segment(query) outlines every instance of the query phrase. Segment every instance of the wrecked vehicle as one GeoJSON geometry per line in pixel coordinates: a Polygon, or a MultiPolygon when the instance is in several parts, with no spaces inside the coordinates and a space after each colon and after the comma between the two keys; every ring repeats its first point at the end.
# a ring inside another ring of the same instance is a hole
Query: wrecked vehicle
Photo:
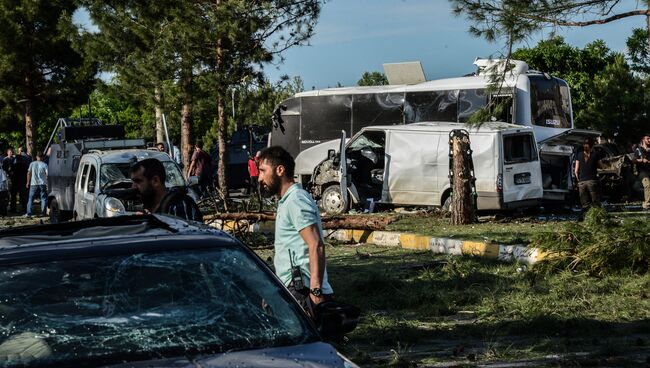
{"type": "Polygon", "coordinates": [[[170,190],[179,190],[187,193],[197,202],[197,195],[189,187],[185,180],[179,167],[167,153],[152,150],[138,149],[93,151],[83,155],[79,164],[79,168],[75,182],[75,200],[73,214],[73,219],[86,219],[98,217],[113,217],[144,210],[137,190],[132,189],[132,182],[130,178],[130,169],[132,165],[139,161],[149,158],[154,158],[162,162],[166,173],[165,186],[170,190]]]}
{"type": "MultiPolygon", "coordinates": [[[[328,152],[328,157],[316,167],[308,188],[323,210],[330,214],[337,214],[345,212],[352,207],[359,207],[371,203],[381,205],[406,205],[448,207],[451,201],[451,189],[449,179],[450,156],[449,137],[452,130],[468,128],[465,124],[442,122],[427,122],[406,125],[365,127],[345,144],[345,136],[340,140],[341,148],[338,155],[333,149],[328,152]]],[[[506,123],[488,122],[477,128],[468,129],[476,178],[477,204],[479,210],[503,210],[537,205],[543,197],[541,166],[534,134],[531,128],[506,123]]]]}
{"type": "Polygon", "coordinates": [[[357,367],[322,339],[314,325],[286,288],[258,256],[232,236],[207,226],[164,215],[142,215],[88,220],[73,222],[12,228],[0,231],[0,294],[3,298],[0,308],[0,367],[204,367],[357,367]]]}
{"type": "MultiPolygon", "coordinates": [[[[97,119],[59,119],[48,144],[48,201],[50,222],[55,223],[76,219],[116,216],[141,210],[142,205],[135,191],[131,189],[129,169],[132,164],[141,159],[154,157],[162,161],[167,172],[166,187],[177,188],[184,190],[196,200],[197,196],[188,186],[178,167],[167,154],[152,150],[147,150],[144,139],[125,139],[124,127],[116,125],[104,125],[97,119]]],[[[196,178],[189,178],[193,183],[196,178]]]]}

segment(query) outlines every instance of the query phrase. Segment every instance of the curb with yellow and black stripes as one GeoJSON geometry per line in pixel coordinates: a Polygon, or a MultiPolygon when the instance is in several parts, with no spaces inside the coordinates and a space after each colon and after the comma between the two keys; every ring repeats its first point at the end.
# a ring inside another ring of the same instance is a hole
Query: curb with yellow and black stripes
{"type": "MultiPolygon", "coordinates": [[[[380,246],[399,247],[412,250],[429,250],[437,254],[460,255],[470,255],[507,262],[516,262],[531,265],[545,258],[547,254],[537,249],[522,245],[503,245],[491,243],[436,237],[406,233],[383,231],[357,230],[340,230],[324,230],[324,237],[343,242],[352,242],[373,244],[380,246]]],[[[231,221],[225,221],[217,226],[226,231],[232,230],[236,224],[231,221]]],[[[253,224],[246,229],[239,229],[244,231],[257,232],[262,230],[259,224],[253,224]]]]}
{"type": "Polygon", "coordinates": [[[470,255],[508,262],[517,262],[531,265],[541,260],[547,256],[543,251],[523,245],[503,245],[491,243],[436,237],[405,233],[382,231],[354,230],[324,230],[324,236],[344,242],[351,242],[366,243],[384,246],[400,247],[404,249],[419,250],[428,250],[438,254],[461,255],[470,255]]]}

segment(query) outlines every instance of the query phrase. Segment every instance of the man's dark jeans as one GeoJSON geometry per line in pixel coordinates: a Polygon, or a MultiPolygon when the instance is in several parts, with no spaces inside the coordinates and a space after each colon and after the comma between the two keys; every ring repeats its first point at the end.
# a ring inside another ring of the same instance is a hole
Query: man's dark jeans
{"type": "Polygon", "coordinates": [[[585,181],[580,181],[578,184],[579,193],[580,197],[580,201],[583,209],[592,206],[600,206],[601,202],[601,197],[600,180],[587,180],[585,181]]]}

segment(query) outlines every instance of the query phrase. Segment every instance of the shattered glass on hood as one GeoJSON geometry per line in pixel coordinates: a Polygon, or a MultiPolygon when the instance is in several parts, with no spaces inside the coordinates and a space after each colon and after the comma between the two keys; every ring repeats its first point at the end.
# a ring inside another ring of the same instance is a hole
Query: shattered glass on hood
{"type": "Polygon", "coordinates": [[[182,356],[307,343],[318,339],[299,309],[250,255],[232,246],[216,249],[153,253],[60,261],[4,267],[0,271],[0,367],[29,366],[80,366],[89,362],[105,364],[136,360],[182,356]]]}

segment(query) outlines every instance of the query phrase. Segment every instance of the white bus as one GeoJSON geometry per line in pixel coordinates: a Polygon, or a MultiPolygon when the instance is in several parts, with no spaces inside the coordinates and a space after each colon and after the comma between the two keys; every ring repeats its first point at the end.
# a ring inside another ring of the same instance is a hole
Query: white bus
{"type": "Polygon", "coordinates": [[[499,116],[493,116],[493,120],[519,125],[532,127],[540,149],[545,199],[564,200],[567,193],[572,189],[571,170],[572,147],[566,144],[584,139],[584,135],[597,136],[597,132],[574,130],[570,90],[565,81],[541,72],[529,70],[528,65],[521,61],[511,61],[513,68],[508,72],[499,93],[488,94],[487,90],[490,83],[490,75],[498,64],[493,60],[478,59],[474,63],[478,68],[477,72],[463,77],[437,80],[410,85],[335,88],[302,92],[280,103],[276,110],[273,128],[269,142],[284,147],[296,158],[296,174],[304,184],[310,179],[314,168],[327,154],[327,150],[338,146],[338,138],[342,129],[350,137],[366,126],[377,125],[394,125],[433,121],[466,123],[474,112],[494,100],[504,100],[509,107],[499,116]]]}

